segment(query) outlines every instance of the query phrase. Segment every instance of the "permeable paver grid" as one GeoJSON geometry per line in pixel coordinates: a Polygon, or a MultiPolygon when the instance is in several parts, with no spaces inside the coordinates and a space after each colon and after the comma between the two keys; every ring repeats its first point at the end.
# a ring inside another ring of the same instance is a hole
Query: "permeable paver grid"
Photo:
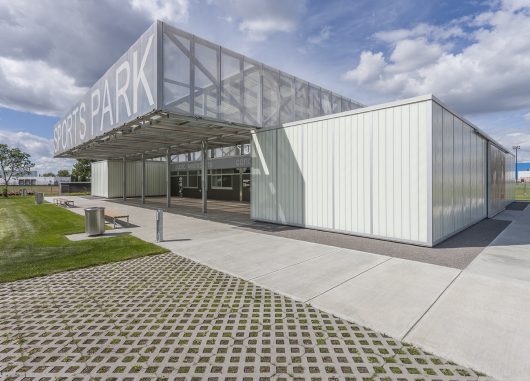
{"type": "Polygon", "coordinates": [[[0,379],[5,380],[118,380],[292,380],[485,380],[490,378],[449,362],[371,330],[346,321],[243,280],[220,272],[173,254],[165,254],[0,285],[0,379]]]}

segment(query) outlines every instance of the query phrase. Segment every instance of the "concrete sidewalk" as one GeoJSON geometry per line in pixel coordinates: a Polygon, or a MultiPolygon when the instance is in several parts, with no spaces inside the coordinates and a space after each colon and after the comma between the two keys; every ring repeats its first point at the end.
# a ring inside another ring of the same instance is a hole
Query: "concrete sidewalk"
{"type": "MultiPolygon", "coordinates": [[[[339,316],[412,343],[503,380],[526,380],[530,370],[527,359],[530,352],[530,282],[530,243],[525,241],[530,220],[530,210],[503,212],[498,219],[515,219],[513,223],[463,271],[457,269],[263,234],[246,230],[233,225],[169,213],[164,215],[165,241],[158,244],[176,253],[214,268],[256,283],[339,316]]],[[[136,228],[123,229],[144,240],[153,242],[155,237],[154,225],[155,211],[144,208],[98,200],[76,198],[76,205],[81,206],[71,210],[83,215],[83,207],[99,205],[119,212],[126,211],[136,228]]]]}

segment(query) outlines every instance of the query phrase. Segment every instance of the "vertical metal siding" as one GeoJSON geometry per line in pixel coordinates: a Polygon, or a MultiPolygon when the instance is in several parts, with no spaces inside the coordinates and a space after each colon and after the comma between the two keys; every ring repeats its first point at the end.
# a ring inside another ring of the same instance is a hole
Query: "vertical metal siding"
{"type": "MultiPolygon", "coordinates": [[[[166,177],[165,162],[157,161],[146,161],[146,196],[158,196],[166,194],[166,177]]],[[[107,183],[107,193],[102,197],[121,197],[123,194],[123,165],[122,161],[112,161],[100,162],[105,164],[106,172],[104,181],[107,183]]],[[[141,161],[127,161],[127,197],[137,197],[141,195],[141,175],[142,165],[141,161]]]]}
{"type": "Polygon", "coordinates": [[[502,211],[514,198],[514,189],[515,184],[514,167],[514,158],[512,154],[504,152],[494,145],[488,142],[488,188],[488,215],[491,217],[502,211]]]}
{"type": "Polygon", "coordinates": [[[387,238],[429,244],[428,221],[430,210],[428,191],[429,133],[432,121],[430,117],[431,100],[373,111],[309,122],[276,130],[260,131],[253,134],[252,167],[252,194],[251,217],[255,219],[387,238]]]}
{"type": "Polygon", "coordinates": [[[277,203],[277,196],[276,191],[277,187],[276,172],[277,146],[277,130],[270,130],[252,135],[252,158],[251,181],[251,197],[252,201],[251,210],[251,218],[259,220],[278,222],[277,203]]]}
{"type": "Polygon", "coordinates": [[[108,197],[108,167],[106,161],[98,161],[91,164],[91,193],[93,196],[104,197],[108,197]]]}
{"type": "Polygon", "coordinates": [[[474,223],[486,217],[485,205],[486,199],[485,177],[486,165],[485,139],[475,133],[472,128],[450,112],[434,102],[432,112],[433,156],[432,205],[433,241],[437,242],[474,223]]]}

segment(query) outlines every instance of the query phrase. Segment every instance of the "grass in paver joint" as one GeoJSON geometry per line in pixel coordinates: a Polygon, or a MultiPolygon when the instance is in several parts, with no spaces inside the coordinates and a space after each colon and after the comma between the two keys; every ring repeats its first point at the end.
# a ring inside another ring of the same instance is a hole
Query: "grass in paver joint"
{"type": "Polygon", "coordinates": [[[9,198],[0,198],[0,282],[5,282],[45,275],[59,272],[166,252],[167,250],[129,235],[124,235],[113,237],[72,242],[65,235],[84,232],[84,218],[63,208],[47,203],[39,205],[35,205],[33,197],[11,197],[9,198]]]}

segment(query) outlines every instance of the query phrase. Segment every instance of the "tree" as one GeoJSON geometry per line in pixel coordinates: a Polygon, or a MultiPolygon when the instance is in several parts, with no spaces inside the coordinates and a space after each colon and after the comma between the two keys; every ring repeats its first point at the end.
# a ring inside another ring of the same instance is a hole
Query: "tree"
{"type": "Polygon", "coordinates": [[[48,172],[46,173],[45,173],[41,176],[46,177],[55,177],[55,174],[52,172],[48,172]]]}
{"type": "Polygon", "coordinates": [[[82,159],[78,159],[76,163],[74,165],[72,171],[72,176],[71,174],[72,181],[89,181],[91,177],[91,166],[92,160],[82,159]]]}
{"type": "Polygon", "coordinates": [[[30,159],[30,155],[17,148],[12,148],[4,144],[0,144],[0,174],[4,182],[5,187],[4,192],[4,196],[7,196],[7,187],[9,182],[13,176],[22,176],[29,173],[32,166],[34,166],[30,159]]]}
{"type": "Polygon", "coordinates": [[[69,171],[66,169],[62,169],[58,171],[57,174],[58,177],[69,177],[70,175],[69,171]]]}

